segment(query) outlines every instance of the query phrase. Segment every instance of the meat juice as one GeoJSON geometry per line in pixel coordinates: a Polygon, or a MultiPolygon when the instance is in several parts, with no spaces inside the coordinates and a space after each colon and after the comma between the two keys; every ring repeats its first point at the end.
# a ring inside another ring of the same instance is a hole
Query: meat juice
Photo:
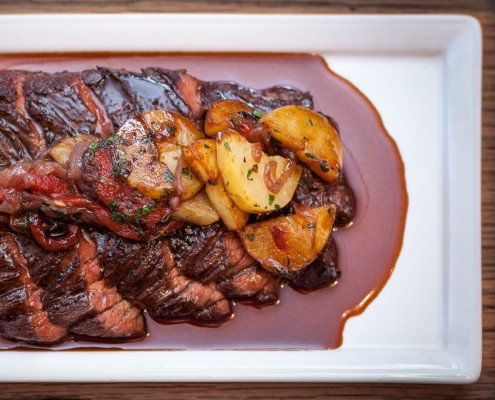
{"type": "MultiPolygon", "coordinates": [[[[236,304],[234,318],[216,328],[195,326],[188,324],[159,324],[147,316],[149,334],[144,340],[123,342],[71,340],[51,348],[56,350],[85,349],[99,350],[108,349],[145,350],[184,349],[330,349],[341,346],[345,322],[349,317],[360,314],[382,289],[393,270],[401,249],[408,203],[403,163],[395,143],[386,131],[378,113],[369,100],[349,82],[332,72],[320,56],[307,54],[254,54],[234,53],[222,54],[120,53],[79,54],[0,55],[0,69],[16,69],[51,72],[64,71],[79,71],[100,66],[138,71],[144,67],[161,67],[171,69],[184,69],[201,80],[217,80],[234,81],[242,85],[259,89],[276,85],[288,85],[312,94],[316,110],[332,117],[338,123],[344,151],[344,177],[355,195],[356,215],[351,226],[332,232],[338,251],[338,265],[342,273],[337,285],[306,294],[299,293],[288,287],[282,287],[279,304],[259,309],[248,305],[236,304]]],[[[0,339],[0,349],[17,349],[31,346],[0,339]]]]}

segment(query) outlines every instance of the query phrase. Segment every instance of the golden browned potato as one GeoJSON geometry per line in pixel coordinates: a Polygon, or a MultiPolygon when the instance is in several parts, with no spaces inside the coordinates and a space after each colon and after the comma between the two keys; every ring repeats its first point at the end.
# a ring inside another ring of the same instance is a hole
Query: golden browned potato
{"type": "Polygon", "coordinates": [[[218,170],[216,152],[216,145],[214,139],[203,139],[193,142],[188,146],[183,148],[184,159],[190,166],[195,175],[205,183],[212,182],[216,180],[218,176],[218,170]]]}
{"type": "Polygon", "coordinates": [[[213,206],[228,229],[233,230],[238,230],[243,228],[247,222],[249,215],[248,213],[243,211],[237,207],[225,189],[222,179],[219,176],[216,185],[206,184],[205,190],[213,206]]]}
{"type": "Polygon", "coordinates": [[[338,133],[334,126],[322,115],[312,110],[299,106],[284,106],[266,113],[260,120],[269,130],[273,138],[279,141],[281,145],[294,151],[299,159],[325,181],[336,184],[340,181],[343,165],[343,155],[342,148],[338,133]]]}
{"type": "Polygon", "coordinates": [[[165,142],[177,144],[183,146],[188,145],[195,140],[203,138],[203,134],[192,121],[181,115],[175,112],[163,110],[153,110],[142,113],[141,116],[146,128],[149,129],[155,139],[155,143],[165,142]]]}
{"type": "Polygon", "coordinates": [[[277,155],[269,156],[262,151],[260,144],[248,142],[243,136],[231,129],[220,133],[216,144],[217,152],[217,160],[220,173],[226,189],[234,202],[241,210],[252,213],[265,213],[280,209],[289,203],[292,198],[301,174],[301,168],[294,162],[277,155]]]}
{"type": "Polygon", "coordinates": [[[204,136],[194,123],[177,113],[163,110],[154,110],[142,113],[138,118],[129,120],[124,123],[117,133],[120,157],[127,162],[130,167],[126,182],[145,196],[158,200],[165,198],[177,188],[176,179],[180,179],[183,186],[183,199],[189,199],[199,191],[203,184],[193,176],[186,177],[181,171],[189,171],[186,164],[177,171],[177,166],[181,153],[181,147],[187,145],[193,141],[204,136]]]}
{"type": "Polygon", "coordinates": [[[65,164],[69,159],[72,151],[77,141],[73,138],[68,138],[63,140],[51,148],[48,154],[59,164],[65,164]]]}
{"type": "Polygon", "coordinates": [[[204,130],[206,135],[213,137],[217,136],[218,132],[224,131],[228,129],[234,129],[242,124],[247,123],[249,124],[254,122],[254,118],[250,116],[253,110],[250,106],[238,100],[220,100],[213,104],[206,114],[204,130]]]}
{"type": "Polygon", "coordinates": [[[192,198],[201,190],[203,183],[196,177],[187,163],[183,159],[180,171],[177,171],[177,166],[182,153],[181,146],[176,144],[167,144],[167,146],[161,146],[160,151],[160,162],[165,163],[168,167],[175,175],[180,174],[182,187],[182,195],[181,200],[185,201],[192,198]]]}
{"type": "Polygon", "coordinates": [[[219,216],[213,207],[205,192],[201,191],[194,197],[189,200],[180,203],[178,210],[173,215],[173,217],[188,223],[199,225],[209,225],[219,220],[219,216]]]}
{"type": "Polygon", "coordinates": [[[212,205],[228,229],[233,230],[239,230],[246,224],[249,214],[238,208],[227,192],[224,185],[218,169],[216,149],[216,141],[213,139],[203,139],[193,142],[188,146],[183,148],[183,153],[185,160],[189,165],[194,174],[205,183],[205,190],[212,205]]]}
{"type": "Polygon", "coordinates": [[[285,275],[293,273],[303,268],[312,262],[322,250],[327,241],[333,226],[336,211],[334,206],[325,206],[314,208],[306,206],[298,206],[294,215],[281,217],[247,225],[239,234],[247,252],[267,270],[272,273],[285,275]]]}

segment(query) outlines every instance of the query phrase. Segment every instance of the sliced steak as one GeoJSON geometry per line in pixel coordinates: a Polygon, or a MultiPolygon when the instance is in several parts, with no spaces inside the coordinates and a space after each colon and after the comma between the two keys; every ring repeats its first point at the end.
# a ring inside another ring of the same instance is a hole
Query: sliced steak
{"type": "Polygon", "coordinates": [[[31,117],[41,126],[47,145],[54,143],[56,139],[68,136],[74,136],[80,134],[89,134],[99,136],[100,134],[97,124],[97,118],[86,105],[79,92],[78,87],[79,79],[76,73],[63,72],[51,74],[39,72],[27,75],[23,86],[25,97],[26,109],[31,117]]]}
{"type": "Polygon", "coordinates": [[[307,167],[303,167],[303,172],[294,195],[294,200],[302,204],[315,207],[331,204],[335,205],[337,211],[335,223],[336,226],[345,226],[351,222],[355,215],[355,209],[354,198],[351,189],[343,182],[336,186],[331,185],[323,181],[309,170],[307,167]]]}
{"type": "Polygon", "coordinates": [[[195,323],[218,323],[231,316],[232,312],[230,303],[216,288],[215,284],[204,284],[190,279],[183,275],[177,267],[166,241],[162,239],[152,241],[145,245],[127,240],[112,234],[103,234],[95,231],[91,232],[98,245],[98,254],[105,275],[111,282],[115,283],[120,293],[135,304],[142,308],[146,308],[153,318],[171,321],[187,321],[195,323]]]}
{"type": "Polygon", "coordinates": [[[124,301],[114,286],[102,277],[100,266],[97,259],[96,245],[84,234],[79,243],[68,251],[62,252],[45,252],[27,238],[22,239],[22,249],[28,262],[28,267],[34,280],[44,289],[43,303],[51,320],[60,325],[68,328],[71,332],[87,336],[110,337],[118,337],[122,338],[140,336],[146,333],[145,322],[142,314],[138,309],[128,310],[134,314],[133,329],[126,326],[120,326],[120,318],[114,319],[109,317],[115,313],[119,314],[123,302],[131,308],[130,304],[124,301]],[[92,329],[96,324],[100,324],[97,330],[92,329]],[[86,322],[92,320],[91,324],[86,322]]]}
{"type": "Polygon", "coordinates": [[[201,107],[205,110],[209,109],[216,101],[228,99],[233,100],[239,100],[246,103],[252,107],[265,111],[271,110],[286,105],[298,105],[313,109],[313,100],[310,92],[303,92],[297,89],[283,86],[275,86],[270,88],[259,90],[246,87],[233,82],[202,82],[200,90],[201,107]]]}
{"type": "Polygon", "coordinates": [[[217,223],[207,226],[187,226],[168,239],[173,258],[179,270],[189,277],[197,280],[205,284],[216,282],[221,292],[228,298],[242,300],[250,299],[254,303],[259,305],[272,303],[278,301],[278,293],[280,284],[276,278],[264,271],[261,267],[245,250],[236,233],[227,230],[223,224],[217,223]]]}
{"type": "Polygon", "coordinates": [[[22,90],[22,86],[27,73],[19,71],[0,71],[0,168],[7,166],[18,160],[35,157],[45,148],[45,141],[41,132],[34,123],[27,115],[24,105],[24,94],[22,90]]]}
{"type": "Polygon", "coordinates": [[[42,298],[44,291],[31,279],[27,267],[27,263],[17,242],[14,234],[1,230],[0,238],[0,334],[10,339],[24,341],[37,344],[52,344],[60,341],[68,335],[66,329],[53,323],[48,317],[48,313],[43,309],[42,298]]]}

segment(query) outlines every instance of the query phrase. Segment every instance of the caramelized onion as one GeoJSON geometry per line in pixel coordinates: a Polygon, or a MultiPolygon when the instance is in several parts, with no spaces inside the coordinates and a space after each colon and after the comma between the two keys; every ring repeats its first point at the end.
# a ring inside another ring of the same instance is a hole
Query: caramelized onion
{"type": "Polygon", "coordinates": [[[34,214],[29,217],[29,228],[34,240],[44,249],[48,251],[56,251],[65,250],[73,246],[78,243],[81,235],[80,228],[75,224],[68,224],[64,226],[65,230],[66,230],[63,235],[52,236],[52,232],[50,232],[48,224],[37,214],[34,214]]]}
{"type": "Polygon", "coordinates": [[[264,170],[264,182],[269,191],[275,194],[279,193],[291,174],[294,168],[296,168],[296,163],[290,159],[284,171],[278,179],[276,177],[277,161],[272,161],[268,162],[264,170]]]}

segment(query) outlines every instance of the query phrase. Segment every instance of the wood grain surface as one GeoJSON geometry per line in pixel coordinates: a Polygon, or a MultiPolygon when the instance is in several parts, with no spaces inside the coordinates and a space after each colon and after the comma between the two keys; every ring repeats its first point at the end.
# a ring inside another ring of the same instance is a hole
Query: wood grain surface
{"type": "Polygon", "coordinates": [[[147,12],[188,12],[333,13],[459,13],[472,15],[481,22],[483,30],[483,87],[482,212],[483,224],[482,233],[483,287],[483,366],[481,378],[476,384],[463,386],[379,384],[258,384],[254,383],[204,384],[0,384],[0,399],[148,399],[297,399],[348,398],[385,399],[397,398],[404,399],[495,399],[495,0],[461,1],[457,0],[373,1],[336,1],[314,0],[256,1],[247,0],[215,1],[89,0],[82,2],[68,0],[44,1],[40,0],[20,1],[10,1],[0,0],[0,13],[147,12]]]}

